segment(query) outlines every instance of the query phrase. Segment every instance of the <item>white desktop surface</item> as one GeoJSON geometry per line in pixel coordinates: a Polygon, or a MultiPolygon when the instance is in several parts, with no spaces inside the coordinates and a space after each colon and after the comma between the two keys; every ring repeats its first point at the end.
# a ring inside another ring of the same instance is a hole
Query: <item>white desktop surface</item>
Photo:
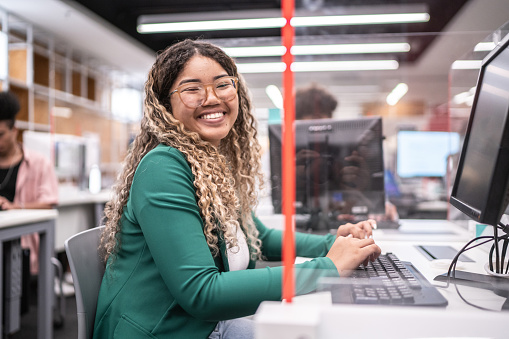
{"type": "Polygon", "coordinates": [[[32,223],[54,219],[58,216],[58,211],[53,209],[43,209],[39,210],[31,209],[33,210],[28,209],[24,210],[18,209],[14,209],[12,210],[0,211],[0,228],[6,228],[20,225],[24,225],[28,223],[32,223]]]}
{"type": "MultiPolygon", "coordinates": [[[[447,307],[443,308],[353,305],[344,305],[332,304],[329,292],[321,292],[293,298],[291,303],[263,302],[254,317],[256,326],[256,339],[280,339],[379,338],[457,338],[461,337],[490,338],[509,338],[506,325],[509,321],[509,311],[493,312],[480,310],[465,303],[458,294],[453,284],[446,289],[438,289],[448,301],[447,307]]],[[[393,252],[403,261],[410,261],[433,285],[444,286],[445,283],[433,281],[434,277],[447,272],[447,263],[430,261],[415,247],[419,245],[449,245],[459,251],[471,238],[466,230],[444,220],[402,220],[401,232],[390,230],[375,230],[374,239],[381,248],[383,253],[393,252]]],[[[458,285],[459,290],[465,299],[477,305],[496,310],[500,309],[505,299],[489,291],[471,287],[458,285]]],[[[487,261],[488,254],[485,250],[477,248],[464,253],[476,262],[460,262],[457,267],[470,272],[485,274],[484,265],[487,261]]],[[[297,257],[297,262],[307,259],[297,257]]]]}
{"type": "Polygon", "coordinates": [[[84,204],[100,203],[104,203],[108,201],[111,197],[111,190],[103,190],[96,194],[91,193],[87,190],[79,190],[76,188],[65,188],[59,190],[59,202],[58,206],[61,207],[84,204]]]}

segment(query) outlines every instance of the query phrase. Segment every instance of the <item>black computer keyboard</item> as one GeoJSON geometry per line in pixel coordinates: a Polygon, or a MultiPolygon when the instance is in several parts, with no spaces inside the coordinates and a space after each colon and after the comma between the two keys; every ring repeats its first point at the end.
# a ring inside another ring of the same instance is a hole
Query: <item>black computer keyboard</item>
{"type": "Polygon", "coordinates": [[[365,267],[362,265],[356,270],[352,274],[349,278],[339,278],[336,282],[329,280],[320,287],[323,289],[331,291],[333,303],[350,304],[375,304],[398,305],[427,306],[446,306],[448,302],[440,293],[411,263],[401,261],[392,253],[381,254],[376,261],[370,263],[365,267]]]}

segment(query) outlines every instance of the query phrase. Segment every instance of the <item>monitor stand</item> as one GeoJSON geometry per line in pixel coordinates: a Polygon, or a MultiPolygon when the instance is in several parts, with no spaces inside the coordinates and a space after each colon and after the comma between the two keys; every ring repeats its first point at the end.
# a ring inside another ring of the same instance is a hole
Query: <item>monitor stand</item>
{"type": "MultiPolygon", "coordinates": [[[[497,295],[507,298],[502,306],[502,310],[509,310],[509,279],[503,278],[482,274],[480,274],[462,271],[455,271],[455,276],[453,279],[452,273],[449,279],[451,283],[473,287],[480,288],[492,291],[497,295]]],[[[446,282],[448,281],[447,273],[436,276],[434,279],[435,281],[446,282]]]]}

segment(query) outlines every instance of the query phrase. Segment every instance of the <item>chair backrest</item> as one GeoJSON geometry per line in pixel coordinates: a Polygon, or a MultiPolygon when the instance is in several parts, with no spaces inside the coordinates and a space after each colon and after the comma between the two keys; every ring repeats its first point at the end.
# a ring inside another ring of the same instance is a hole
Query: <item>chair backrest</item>
{"type": "Polygon", "coordinates": [[[91,339],[92,337],[98,296],[101,283],[104,272],[104,265],[103,261],[99,256],[98,250],[101,234],[105,226],[100,226],[79,233],[71,237],[65,241],[65,249],[68,259],[74,284],[77,310],[78,332],[78,339],[91,339]]]}

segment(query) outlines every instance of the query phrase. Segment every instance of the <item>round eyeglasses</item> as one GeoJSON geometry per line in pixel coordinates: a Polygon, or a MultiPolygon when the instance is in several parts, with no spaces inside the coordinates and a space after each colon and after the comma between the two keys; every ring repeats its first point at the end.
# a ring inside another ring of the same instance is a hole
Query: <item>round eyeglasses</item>
{"type": "Polygon", "coordinates": [[[177,92],[184,105],[189,108],[196,108],[202,106],[206,100],[207,96],[206,88],[211,86],[216,96],[217,97],[224,102],[232,101],[237,95],[237,90],[238,78],[229,76],[220,78],[209,84],[203,84],[199,82],[193,82],[182,84],[173,91],[168,94],[171,95],[177,92]]]}

